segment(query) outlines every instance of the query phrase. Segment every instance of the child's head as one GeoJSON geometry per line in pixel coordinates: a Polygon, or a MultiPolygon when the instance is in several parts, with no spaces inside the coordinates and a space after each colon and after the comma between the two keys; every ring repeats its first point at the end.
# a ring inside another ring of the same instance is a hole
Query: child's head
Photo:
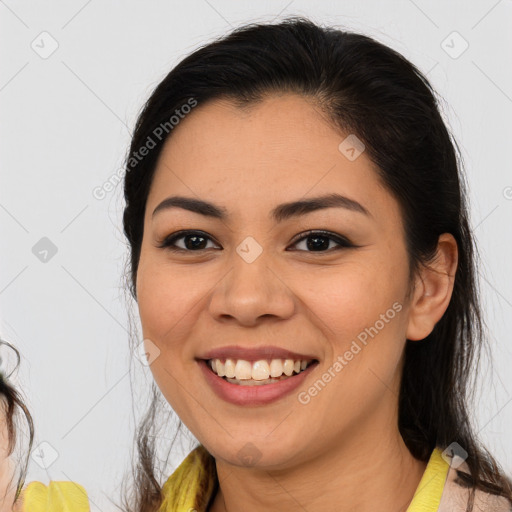
{"type": "Polygon", "coordinates": [[[18,366],[20,359],[18,350],[12,345],[4,340],[0,340],[0,512],[6,512],[19,509],[20,502],[19,497],[24,484],[33,440],[33,423],[32,418],[21,396],[9,379],[18,366]],[[21,410],[29,424],[30,437],[29,448],[19,465],[12,457],[15,452],[19,437],[17,430],[17,417],[21,410]],[[17,361],[15,365],[6,364],[7,355],[13,355],[5,351],[13,351],[17,361]],[[16,473],[20,473],[16,485],[12,485],[16,473]]]}

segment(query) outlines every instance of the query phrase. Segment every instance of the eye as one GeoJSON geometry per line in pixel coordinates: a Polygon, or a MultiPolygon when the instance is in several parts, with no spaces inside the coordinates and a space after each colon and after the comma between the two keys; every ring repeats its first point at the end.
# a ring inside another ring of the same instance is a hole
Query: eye
{"type": "MultiPolygon", "coordinates": [[[[293,246],[306,241],[305,245],[308,250],[305,252],[328,252],[332,250],[338,250],[344,248],[357,247],[345,238],[327,231],[316,230],[311,230],[304,234],[293,243],[293,246]],[[329,246],[332,241],[339,247],[330,248],[329,246]]],[[[213,240],[206,233],[199,231],[186,230],[174,233],[165,238],[157,247],[164,248],[174,251],[197,252],[207,249],[206,245],[208,240],[213,240]],[[176,245],[176,241],[184,239],[184,246],[180,247],[176,245]]]]}
{"type": "Polygon", "coordinates": [[[345,238],[327,231],[316,230],[311,230],[302,235],[299,239],[295,241],[293,245],[296,245],[305,241],[306,241],[305,247],[310,250],[305,252],[332,252],[329,246],[331,241],[333,241],[339,245],[332,250],[338,250],[344,248],[350,248],[356,246],[350,242],[345,238]],[[330,249],[326,251],[322,249],[330,249]]]}
{"type": "Polygon", "coordinates": [[[175,251],[197,252],[206,249],[204,241],[207,240],[211,240],[211,238],[201,231],[196,231],[187,230],[183,231],[179,231],[168,236],[157,246],[160,248],[166,248],[170,250],[175,251]],[[178,247],[175,245],[177,240],[180,240],[184,238],[184,247],[178,247]]]}

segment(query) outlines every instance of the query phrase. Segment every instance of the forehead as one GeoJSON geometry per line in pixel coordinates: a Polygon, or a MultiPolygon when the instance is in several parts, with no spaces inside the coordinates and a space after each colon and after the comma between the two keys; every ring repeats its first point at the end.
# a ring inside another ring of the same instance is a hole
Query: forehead
{"type": "Polygon", "coordinates": [[[186,195],[224,204],[240,213],[259,207],[268,211],[276,204],[305,197],[337,192],[358,201],[367,207],[373,215],[397,215],[397,205],[378,177],[375,166],[363,151],[356,159],[349,159],[339,148],[349,135],[333,127],[313,101],[294,94],[271,95],[243,110],[227,99],[212,101],[196,107],[173,130],[160,155],[148,200],[148,210],[171,194],[186,195]]]}

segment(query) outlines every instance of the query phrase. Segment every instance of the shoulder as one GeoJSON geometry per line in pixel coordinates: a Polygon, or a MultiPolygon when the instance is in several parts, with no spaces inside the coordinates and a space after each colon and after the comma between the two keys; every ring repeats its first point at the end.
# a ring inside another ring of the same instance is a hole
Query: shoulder
{"type": "MultiPolygon", "coordinates": [[[[470,474],[469,468],[465,462],[459,467],[450,467],[447,476],[438,512],[465,512],[470,495],[471,489],[464,484],[464,480],[460,477],[458,473],[470,474]]],[[[479,489],[475,491],[473,512],[512,512],[512,504],[504,497],[492,494],[479,489]]]]}
{"type": "Polygon", "coordinates": [[[14,510],[17,512],[51,512],[59,510],[71,510],[74,512],[89,512],[90,510],[88,497],[85,488],[76,482],[68,481],[50,481],[49,485],[45,485],[38,481],[33,481],[23,488],[19,500],[14,510]]]}

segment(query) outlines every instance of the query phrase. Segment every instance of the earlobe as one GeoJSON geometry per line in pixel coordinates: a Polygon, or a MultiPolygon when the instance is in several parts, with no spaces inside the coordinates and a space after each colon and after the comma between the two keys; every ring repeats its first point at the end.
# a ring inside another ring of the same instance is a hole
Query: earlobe
{"type": "Polygon", "coordinates": [[[442,318],[450,302],[453,290],[458,260],[458,251],[456,241],[452,235],[447,232],[439,236],[437,251],[434,260],[427,265],[421,267],[420,273],[417,277],[413,297],[410,308],[408,326],[406,336],[408,340],[422,340],[430,334],[438,321],[442,318]]]}

